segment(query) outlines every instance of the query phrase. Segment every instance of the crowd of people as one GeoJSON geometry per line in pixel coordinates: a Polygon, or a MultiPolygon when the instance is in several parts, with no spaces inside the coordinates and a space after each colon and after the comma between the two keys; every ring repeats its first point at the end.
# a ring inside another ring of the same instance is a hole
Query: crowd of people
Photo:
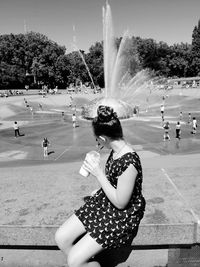
{"type": "Polygon", "coordinates": [[[10,90],[0,91],[0,97],[6,97],[13,96],[22,95],[25,93],[21,90],[14,90],[8,89],[10,90]]]}
{"type": "MultiPolygon", "coordinates": [[[[164,130],[163,140],[165,141],[168,140],[170,141],[171,140],[169,132],[170,130],[170,125],[169,121],[165,121],[165,113],[164,115],[165,108],[163,104],[160,107],[161,116],[162,126],[164,130]]],[[[188,116],[188,118],[186,122],[184,122],[192,128],[189,129],[191,129],[190,133],[195,135],[197,131],[197,121],[196,117],[192,117],[191,113],[189,111],[188,116]]],[[[175,139],[176,137],[179,141],[181,138],[181,122],[184,123],[183,120],[183,113],[184,112],[180,111],[178,120],[175,125],[175,139]]]]}
{"type": "MultiPolygon", "coordinates": [[[[72,127],[74,128],[78,127],[76,105],[72,96],[70,96],[70,103],[68,107],[72,108],[71,109],[72,114],[71,118],[72,122],[72,127]]],[[[33,118],[35,110],[43,111],[43,105],[40,103],[38,103],[38,107],[37,108],[32,106],[31,102],[30,102],[24,97],[23,101],[26,109],[29,110],[32,115],[32,119],[33,118]]],[[[43,153],[44,159],[47,159],[49,154],[48,149],[48,148],[50,145],[50,143],[47,137],[45,137],[42,141],[42,145],[41,145],[43,149],[43,153]]],[[[20,129],[17,121],[16,120],[13,124],[14,134],[15,138],[22,136],[24,136],[20,133],[20,129]]],[[[65,119],[65,113],[63,110],[61,113],[62,120],[64,121],[65,119]]]]}
{"type": "MultiPolygon", "coordinates": [[[[181,140],[182,136],[182,128],[184,124],[188,125],[190,130],[189,130],[192,135],[196,135],[197,131],[197,120],[195,116],[192,116],[191,112],[187,113],[187,117],[186,119],[186,114],[181,111],[180,111],[178,116],[177,114],[177,120],[175,124],[174,123],[167,120],[166,119],[166,114],[164,102],[160,105],[161,122],[164,133],[163,134],[163,140],[165,141],[169,141],[171,140],[170,133],[174,132],[174,136],[177,140],[181,140]],[[173,129],[172,127],[173,124],[173,129]]],[[[71,110],[72,116],[71,114],[72,127],[74,128],[78,127],[76,104],[72,95],[70,95],[70,100],[67,106],[71,110]]],[[[38,103],[38,108],[33,107],[30,101],[29,103],[25,97],[24,99],[24,103],[25,107],[29,110],[32,115],[33,118],[34,114],[34,109],[39,109],[39,111],[43,111],[43,105],[40,103],[38,103]]],[[[14,130],[14,134],[15,138],[22,136],[19,129],[18,123],[15,121],[13,126],[14,130]]],[[[48,146],[43,146],[44,148],[44,158],[48,158],[48,152],[49,140],[46,145],[48,146]]],[[[139,106],[135,106],[135,110],[134,108],[135,113],[133,114],[139,115],[139,106]]],[[[65,113],[63,110],[61,113],[61,117],[65,122],[65,113]]],[[[46,139],[47,140],[47,136],[46,139]]]]}

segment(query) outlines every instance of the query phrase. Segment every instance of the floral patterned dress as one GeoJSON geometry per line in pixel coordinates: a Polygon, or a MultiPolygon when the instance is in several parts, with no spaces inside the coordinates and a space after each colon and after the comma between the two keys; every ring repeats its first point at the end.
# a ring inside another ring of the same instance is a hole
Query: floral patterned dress
{"type": "Polygon", "coordinates": [[[104,248],[109,249],[125,246],[131,243],[133,239],[137,234],[139,224],[144,215],[145,205],[145,200],[142,194],[142,181],[143,177],[142,173],[142,169],[139,157],[136,152],[129,152],[117,159],[113,160],[113,150],[112,150],[106,163],[105,172],[107,178],[113,187],[117,187],[118,178],[128,167],[131,163],[135,167],[138,173],[137,174],[134,187],[131,198],[127,206],[123,209],[119,209],[114,206],[107,197],[101,188],[92,196],[88,198],[84,205],[75,211],[75,215],[79,218],[92,238],[104,248]]]}

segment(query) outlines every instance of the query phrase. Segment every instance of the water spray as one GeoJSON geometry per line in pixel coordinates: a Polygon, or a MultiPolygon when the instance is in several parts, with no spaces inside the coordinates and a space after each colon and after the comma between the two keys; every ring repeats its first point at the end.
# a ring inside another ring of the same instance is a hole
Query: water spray
{"type": "Polygon", "coordinates": [[[78,52],[85,66],[87,71],[90,78],[95,91],[96,91],[96,87],[94,83],[94,81],[91,74],[87,64],[83,55],[79,48],[78,48],[76,40],[75,29],[75,25],[73,25],[73,33],[74,31],[73,38],[73,42],[72,47],[73,45],[73,50],[78,52]]]}

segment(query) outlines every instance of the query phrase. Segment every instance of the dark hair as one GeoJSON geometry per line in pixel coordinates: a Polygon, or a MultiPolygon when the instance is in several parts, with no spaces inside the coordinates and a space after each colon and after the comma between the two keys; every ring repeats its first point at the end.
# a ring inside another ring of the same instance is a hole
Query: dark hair
{"type": "Polygon", "coordinates": [[[93,129],[95,136],[99,136],[104,135],[114,140],[123,139],[123,132],[120,121],[119,120],[117,115],[111,107],[107,106],[100,105],[97,110],[97,116],[93,119],[92,123],[93,129]]]}

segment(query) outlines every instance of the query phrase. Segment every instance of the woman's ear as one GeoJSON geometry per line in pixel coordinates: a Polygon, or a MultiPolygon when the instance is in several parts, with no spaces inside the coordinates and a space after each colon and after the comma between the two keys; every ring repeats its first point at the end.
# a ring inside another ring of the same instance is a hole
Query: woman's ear
{"type": "Polygon", "coordinates": [[[99,139],[100,139],[105,142],[106,142],[106,139],[104,137],[100,136],[99,135],[99,139]]]}

